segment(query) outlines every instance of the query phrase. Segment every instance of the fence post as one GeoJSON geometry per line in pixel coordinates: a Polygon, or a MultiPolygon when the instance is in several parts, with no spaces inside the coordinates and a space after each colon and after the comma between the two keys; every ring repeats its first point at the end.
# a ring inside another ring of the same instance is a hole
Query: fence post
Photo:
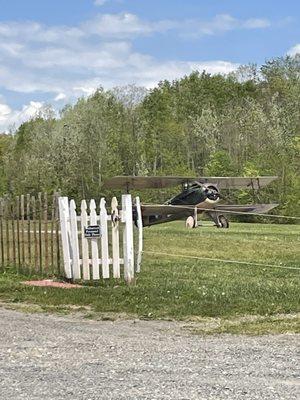
{"type": "Polygon", "coordinates": [[[102,271],[102,276],[104,279],[109,278],[109,263],[108,242],[108,236],[107,217],[107,213],[106,209],[105,204],[106,203],[104,198],[101,198],[100,203],[100,224],[102,232],[101,237],[101,249],[102,271]]]}
{"type": "Polygon", "coordinates": [[[5,215],[4,213],[5,219],[6,237],[6,258],[7,256],[6,264],[9,265],[11,260],[10,255],[11,251],[10,250],[10,238],[9,219],[10,215],[9,208],[9,200],[10,199],[6,198],[5,203],[5,211],[4,209],[5,215]]]}
{"type": "Polygon", "coordinates": [[[3,200],[1,197],[0,202],[0,226],[1,244],[1,265],[4,269],[4,245],[3,228],[3,200]]]}
{"type": "Polygon", "coordinates": [[[15,211],[14,213],[15,209],[14,199],[12,199],[11,202],[10,211],[11,209],[11,219],[12,237],[13,255],[13,263],[15,266],[17,265],[16,260],[16,249],[15,232],[15,211]]]}
{"type": "Polygon", "coordinates": [[[52,198],[51,215],[51,219],[50,238],[50,246],[51,260],[50,258],[51,266],[51,270],[54,275],[54,233],[55,215],[55,200],[56,202],[55,194],[53,194],[52,198]]]}
{"type": "Polygon", "coordinates": [[[77,218],[76,209],[76,205],[74,200],[72,199],[70,202],[70,231],[71,233],[70,240],[72,252],[72,262],[73,278],[76,279],[81,279],[80,266],[79,252],[78,237],[77,218]]]}
{"type": "Polygon", "coordinates": [[[21,255],[20,236],[20,199],[18,195],[16,198],[16,210],[17,228],[17,240],[18,258],[18,264],[17,271],[20,272],[21,266],[21,255]]]}
{"type": "Polygon", "coordinates": [[[39,271],[42,272],[43,272],[43,266],[42,245],[42,201],[42,194],[40,191],[38,194],[38,206],[37,210],[38,214],[38,238],[39,258],[39,271]]]}
{"type": "Polygon", "coordinates": [[[127,283],[129,284],[133,281],[134,277],[134,260],[133,237],[133,226],[132,203],[132,199],[130,194],[125,194],[127,195],[122,195],[122,220],[125,224],[123,235],[123,240],[124,246],[123,244],[124,256],[124,276],[127,283]]]}
{"type": "Polygon", "coordinates": [[[44,260],[45,270],[48,274],[49,272],[49,255],[48,236],[48,198],[47,193],[44,193],[44,195],[43,216],[44,240],[44,253],[45,257],[44,260]]]}
{"type": "Polygon", "coordinates": [[[55,198],[55,202],[54,200],[55,207],[54,214],[55,218],[55,222],[54,226],[55,230],[56,248],[56,257],[57,267],[57,271],[60,275],[61,271],[61,264],[60,266],[61,258],[60,243],[61,243],[60,239],[59,230],[60,223],[59,222],[59,196],[60,198],[59,192],[57,192],[54,194],[55,198]]]}
{"type": "Polygon", "coordinates": [[[82,253],[82,261],[83,279],[86,280],[90,280],[89,254],[88,240],[85,237],[84,232],[85,226],[86,228],[88,224],[87,213],[87,207],[86,200],[82,200],[81,205],[81,233],[82,253]]]}
{"type": "Polygon", "coordinates": [[[26,210],[27,228],[27,238],[28,244],[27,242],[28,256],[28,263],[30,270],[32,270],[31,257],[31,230],[30,207],[30,194],[27,194],[26,199],[26,210]]]}
{"type": "Polygon", "coordinates": [[[111,212],[112,234],[112,247],[113,269],[113,277],[119,279],[120,277],[120,260],[119,239],[119,218],[118,203],[116,197],[113,197],[111,203],[111,212]]]}
{"type": "MultiPolygon", "coordinates": [[[[34,271],[37,272],[38,260],[38,246],[37,231],[36,208],[36,200],[34,196],[31,197],[32,206],[32,210],[33,226],[33,230],[34,250],[34,271]]],[[[18,218],[18,212],[17,210],[16,217],[18,218]]],[[[18,220],[17,221],[17,228],[18,226],[18,220]]]]}
{"type": "Polygon", "coordinates": [[[69,215],[69,210],[68,197],[59,197],[59,212],[60,218],[61,234],[63,251],[64,265],[65,274],[66,278],[71,279],[73,278],[72,270],[71,266],[70,247],[69,240],[70,240],[69,215]]]}
{"type": "Polygon", "coordinates": [[[141,262],[142,258],[143,246],[143,226],[141,208],[140,199],[138,195],[135,200],[136,209],[137,215],[138,238],[138,248],[136,266],[136,273],[140,272],[141,262]]]}
{"type": "Polygon", "coordinates": [[[25,266],[26,257],[25,252],[25,231],[24,227],[25,221],[25,196],[22,194],[20,197],[20,202],[21,220],[21,238],[22,256],[22,267],[24,270],[25,266]]]}

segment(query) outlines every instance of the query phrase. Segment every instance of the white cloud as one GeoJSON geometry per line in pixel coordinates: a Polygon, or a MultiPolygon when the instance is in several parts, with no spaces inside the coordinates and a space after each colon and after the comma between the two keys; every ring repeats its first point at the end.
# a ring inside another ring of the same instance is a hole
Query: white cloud
{"type": "Polygon", "coordinates": [[[180,36],[193,37],[198,37],[206,35],[213,35],[232,30],[239,29],[260,29],[269,27],[271,25],[270,21],[266,19],[254,18],[244,20],[235,18],[228,14],[219,14],[210,20],[206,21],[199,19],[169,20],[147,21],[141,19],[136,15],[129,13],[121,13],[119,14],[99,14],[94,18],[81,24],[80,28],[87,34],[93,34],[101,37],[114,38],[127,38],[139,35],[148,35],[156,33],[164,33],[172,30],[177,32],[180,36]]]}
{"type": "MultiPolygon", "coordinates": [[[[148,87],[153,87],[161,80],[178,78],[195,70],[205,70],[211,73],[228,73],[237,68],[237,64],[221,60],[204,61],[200,59],[195,61],[161,60],[146,54],[142,54],[134,49],[134,38],[142,36],[159,35],[172,32],[173,36],[195,39],[207,35],[216,35],[237,29],[261,29],[270,26],[269,20],[259,18],[247,19],[238,19],[228,14],[217,15],[208,21],[198,19],[168,20],[153,21],[140,19],[137,15],[129,13],[100,14],[89,20],[73,26],[45,26],[36,22],[0,22],[0,88],[23,93],[43,92],[56,102],[69,100],[77,96],[92,94],[100,85],[109,88],[134,83],[148,87]]],[[[32,102],[26,105],[20,110],[11,111],[8,105],[2,104],[0,98],[0,127],[16,124],[31,116],[43,106],[41,102],[32,102]]]]}
{"type": "MultiPolygon", "coordinates": [[[[194,19],[193,24],[197,24],[196,29],[194,32],[195,35],[211,35],[216,34],[220,32],[224,32],[235,29],[238,27],[238,20],[236,19],[230,15],[226,14],[219,14],[221,15],[217,15],[210,21],[199,21],[195,20],[194,19]]],[[[193,33],[192,30],[191,33],[193,33]]]]}
{"type": "Polygon", "coordinates": [[[18,127],[24,122],[36,116],[40,112],[42,111],[44,106],[43,103],[31,101],[29,104],[25,105],[19,110],[12,110],[8,105],[4,104],[0,104],[0,132],[7,132],[12,127],[18,127]]]}
{"type": "Polygon", "coordinates": [[[86,96],[90,96],[95,93],[96,89],[102,84],[100,82],[97,78],[94,82],[88,82],[90,81],[82,82],[82,85],[84,86],[79,86],[73,87],[74,92],[79,96],[83,96],[82,95],[86,96]]]}
{"type": "Polygon", "coordinates": [[[94,0],[94,5],[97,6],[101,6],[105,4],[108,0],[94,0]]]}
{"type": "Polygon", "coordinates": [[[138,54],[133,54],[128,61],[127,68],[119,72],[119,74],[113,77],[109,76],[105,77],[99,77],[82,80],[79,85],[72,88],[79,95],[85,94],[90,95],[101,85],[105,82],[104,86],[109,87],[125,85],[124,83],[144,86],[147,88],[152,88],[156,86],[159,81],[164,79],[173,80],[181,77],[197,70],[202,71],[204,70],[209,73],[214,74],[219,73],[226,74],[237,69],[239,65],[234,63],[222,61],[198,62],[171,61],[159,62],[150,56],[142,56],[138,54]]]}
{"type": "Polygon", "coordinates": [[[215,16],[215,17],[208,21],[202,21],[197,19],[193,19],[184,21],[178,21],[179,34],[184,37],[193,38],[198,38],[207,35],[215,35],[225,33],[229,31],[235,30],[246,29],[259,29],[266,28],[271,26],[271,22],[266,19],[254,18],[244,20],[235,18],[228,14],[219,14],[215,16]]]}
{"type": "Polygon", "coordinates": [[[228,14],[219,14],[207,21],[199,19],[167,20],[149,21],[141,19],[135,14],[125,12],[117,14],[99,14],[92,18],[76,26],[54,26],[50,27],[44,26],[36,22],[20,22],[0,23],[0,38],[4,41],[12,41],[18,39],[24,42],[29,41],[33,42],[74,44],[79,40],[94,35],[105,38],[117,38],[121,40],[138,35],[146,35],[158,33],[164,33],[172,30],[177,32],[179,35],[183,34],[192,36],[193,32],[196,35],[212,35],[231,30],[240,29],[261,29],[271,26],[271,22],[267,19],[260,18],[238,19],[228,14]]]}
{"type": "Polygon", "coordinates": [[[54,101],[58,101],[66,99],[67,95],[66,97],[66,94],[63,93],[59,93],[54,99],[54,101]]]}
{"type": "Polygon", "coordinates": [[[147,22],[142,20],[137,16],[133,14],[127,13],[122,13],[120,14],[101,14],[81,25],[82,30],[90,35],[92,34],[97,35],[102,37],[113,38],[122,38],[122,39],[130,37],[137,35],[143,35],[152,33],[157,31],[157,27],[152,23],[147,22]]]}
{"type": "Polygon", "coordinates": [[[0,103],[0,124],[3,123],[5,123],[9,117],[9,116],[11,113],[11,109],[8,105],[0,103]]]}
{"type": "MultiPolygon", "coordinates": [[[[178,23],[170,21],[144,22],[133,14],[124,13],[114,15],[104,14],[78,26],[64,27],[60,26],[44,27],[35,22],[17,23],[0,23],[0,73],[2,85],[5,89],[26,93],[38,91],[55,93],[55,101],[63,100],[60,93],[66,95],[65,99],[84,93],[92,93],[95,89],[95,84],[110,87],[134,82],[148,87],[153,86],[161,79],[172,79],[197,68],[222,73],[234,69],[236,65],[227,63],[228,67],[224,68],[224,64],[219,60],[206,63],[201,61],[195,62],[170,60],[162,62],[152,57],[136,52],[130,40],[131,36],[149,34],[153,32],[164,32],[177,27],[178,23]],[[95,82],[91,87],[90,82],[95,82]]],[[[232,16],[218,16],[213,22],[212,30],[221,25],[223,30],[232,23],[232,16]]],[[[206,33],[211,32],[206,25],[206,33]]]]}
{"type": "Polygon", "coordinates": [[[286,53],[291,56],[295,56],[296,54],[300,54],[300,43],[298,44],[297,44],[290,49],[288,49],[290,50],[286,53]]]}
{"type": "Polygon", "coordinates": [[[252,18],[254,19],[249,19],[244,22],[243,27],[249,29],[254,29],[267,28],[271,26],[270,20],[266,19],[252,18]]]}

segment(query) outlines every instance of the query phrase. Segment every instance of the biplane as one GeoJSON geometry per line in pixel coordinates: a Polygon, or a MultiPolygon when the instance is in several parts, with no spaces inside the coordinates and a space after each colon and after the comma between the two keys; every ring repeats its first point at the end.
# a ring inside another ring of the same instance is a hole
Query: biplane
{"type": "Polygon", "coordinates": [[[266,186],[276,179],[276,176],[247,177],[191,177],[169,176],[116,176],[104,182],[105,188],[126,190],[128,194],[130,190],[153,189],[160,189],[178,186],[182,186],[181,192],[168,200],[163,204],[141,204],[143,226],[150,226],[176,220],[186,219],[186,226],[192,228],[198,227],[198,214],[206,214],[214,223],[219,228],[229,228],[229,222],[227,216],[230,214],[261,214],[266,213],[279,204],[251,204],[243,205],[231,204],[233,205],[219,203],[224,197],[221,192],[222,190],[237,189],[248,189],[255,192],[266,186]]]}

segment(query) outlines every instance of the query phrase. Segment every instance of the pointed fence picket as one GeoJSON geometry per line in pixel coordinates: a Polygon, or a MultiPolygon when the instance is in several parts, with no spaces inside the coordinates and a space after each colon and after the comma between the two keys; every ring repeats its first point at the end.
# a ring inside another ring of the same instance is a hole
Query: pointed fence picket
{"type": "Polygon", "coordinates": [[[88,225],[87,206],[86,200],[82,200],[81,205],[81,236],[82,258],[82,275],[84,280],[90,280],[90,276],[89,255],[89,248],[88,241],[85,237],[84,232],[85,227],[88,225]]]}
{"type": "MultiPolygon", "coordinates": [[[[117,199],[113,198],[111,204],[111,214],[107,213],[105,198],[101,198],[98,208],[94,199],[90,201],[88,211],[86,200],[81,200],[80,215],[77,216],[76,207],[74,200],[69,201],[67,197],[59,197],[59,203],[61,234],[64,260],[65,274],[68,279],[99,280],[100,278],[107,279],[111,277],[118,279],[121,277],[121,270],[120,266],[124,265],[124,278],[128,284],[134,280],[134,264],[133,227],[133,212],[131,195],[122,195],[122,210],[119,210],[117,199]],[[101,237],[91,237],[87,238],[87,233],[86,229],[98,228],[100,226],[101,237]],[[120,239],[120,230],[123,230],[122,242],[120,239]],[[120,246],[122,246],[123,254],[123,258],[120,257],[121,251],[120,246]],[[111,227],[111,235],[109,235],[108,227],[111,227]]],[[[135,204],[136,210],[139,242],[138,240],[137,253],[136,272],[140,272],[141,257],[143,240],[142,231],[142,221],[140,203],[139,198],[136,198],[135,204]]]]}
{"type": "Polygon", "coordinates": [[[70,217],[68,199],[67,197],[59,197],[59,212],[60,216],[61,234],[62,245],[63,253],[64,269],[66,278],[70,279],[73,278],[73,275],[71,267],[71,263],[70,234],[70,217]]]}
{"type": "MultiPolygon", "coordinates": [[[[91,241],[92,264],[92,269],[93,279],[96,280],[100,279],[99,264],[99,258],[98,253],[99,255],[98,243],[98,239],[96,238],[92,238],[91,241]]],[[[90,224],[95,226],[97,223],[96,204],[94,199],[93,198],[90,202],[90,224]]]]}
{"type": "Polygon", "coordinates": [[[127,282],[131,282],[134,277],[134,257],[133,240],[133,236],[132,231],[133,233],[132,209],[132,201],[130,195],[122,195],[122,217],[121,221],[125,224],[123,232],[123,241],[124,263],[124,277],[127,282]]]}
{"type": "Polygon", "coordinates": [[[120,220],[119,216],[118,203],[116,197],[113,197],[111,204],[111,218],[112,240],[112,247],[113,269],[113,277],[118,279],[119,277],[120,279],[120,259],[119,238],[119,220],[120,220]]]}
{"type": "Polygon", "coordinates": [[[109,270],[109,262],[108,241],[108,228],[107,221],[108,215],[105,207],[105,203],[106,203],[104,198],[103,197],[100,201],[100,224],[102,232],[101,237],[101,253],[102,275],[105,280],[106,279],[110,277],[109,270]]]}
{"type": "Polygon", "coordinates": [[[74,200],[71,200],[70,205],[70,229],[71,235],[70,240],[71,246],[72,268],[73,275],[74,279],[80,279],[81,277],[80,265],[79,252],[78,235],[77,222],[76,205],[74,200]]]}

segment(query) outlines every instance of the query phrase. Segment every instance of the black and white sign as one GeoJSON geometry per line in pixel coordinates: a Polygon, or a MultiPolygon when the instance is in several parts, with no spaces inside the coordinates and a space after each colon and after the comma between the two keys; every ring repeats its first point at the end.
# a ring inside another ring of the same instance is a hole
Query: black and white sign
{"type": "Polygon", "coordinates": [[[101,237],[101,229],[100,225],[90,225],[86,227],[85,226],[84,233],[85,238],[96,238],[101,237]]]}

